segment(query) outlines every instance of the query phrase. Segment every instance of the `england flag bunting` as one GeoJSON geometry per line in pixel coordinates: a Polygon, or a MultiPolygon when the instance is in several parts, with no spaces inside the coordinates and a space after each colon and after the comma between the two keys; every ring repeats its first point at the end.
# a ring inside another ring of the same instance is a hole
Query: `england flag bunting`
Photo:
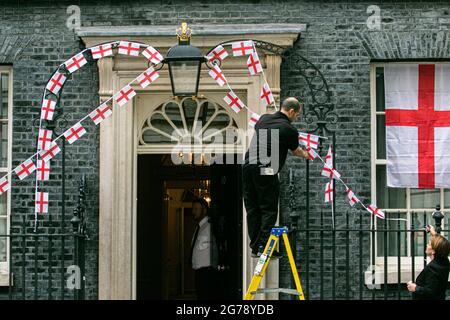
{"type": "Polygon", "coordinates": [[[140,75],[137,79],[137,80],[142,88],[146,88],[149,84],[153,83],[157,78],[158,80],[159,75],[154,69],[153,67],[150,67],[140,75]]]}
{"type": "Polygon", "coordinates": [[[371,213],[375,215],[375,217],[382,218],[380,219],[385,219],[385,215],[384,212],[377,208],[375,205],[371,204],[367,207],[367,210],[371,213]]]}
{"type": "Polygon", "coordinates": [[[309,160],[313,161],[318,155],[315,150],[309,147],[306,147],[305,151],[306,151],[309,158],[309,160]]]}
{"type": "Polygon", "coordinates": [[[94,47],[90,48],[93,59],[98,59],[113,55],[112,46],[111,44],[103,44],[105,45],[101,45],[94,47]]]}
{"type": "Polygon", "coordinates": [[[260,117],[260,115],[256,113],[252,113],[252,114],[249,120],[249,126],[251,127],[255,127],[255,126],[258,121],[260,117]]]}
{"type": "Polygon", "coordinates": [[[79,53],[65,62],[65,65],[68,71],[71,73],[75,72],[87,63],[87,61],[84,56],[83,53],[79,53]]]}
{"type": "Polygon", "coordinates": [[[46,162],[47,162],[59,153],[61,150],[58,145],[54,140],[48,150],[43,150],[39,152],[40,157],[46,162]]]}
{"type": "Polygon", "coordinates": [[[314,135],[305,133],[299,132],[299,138],[298,136],[299,142],[300,144],[304,145],[313,149],[317,149],[318,147],[319,140],[319,136],[314,135]]]}
{"type": "Polygon", "coordinates": [[[35,213],[39,213],[41,214],[48,213],[49,195],[48,192],[36,192],[35,201],[35,213]]]}
{"type": "Polygon", "coordinates": [[[224,101],[228,104],[227,105],[231,107],[234,112],[238,113],[244,106],[243,102],[239,99],[233,91],[231,91],[227,93],[228,94],[224,97],[224,101]]]}
{"type": "Polygon", "coordinates": [[[10,189],[11,185],[9,181],[6,176],[1,179],[0,180],[0,195],[4,193],[10,189]]]}
{"type": "Polygon", "coordinates": [[[260,98],[263,104],[263,107],[265,107],[274,103],[275,101],[273,95],[269,86],[267,82],[265,82],[262,88],[260,98]]]}
{"type": "Polygon", "coordinates": [[[118,48],[119,48],[118,53],[124,55],[135,56],[139,56],[140,44],[138,43],[124,41],[120,41],[118,48]]]}
{"type": "Polygon", "coordinates": [[[128,85],[124,86],[119,92],[115,94],[113,98],[117,103],[119,106],[123,106],[124,105],[136,95],[136,92],[128,85]]]}
{"type": "Polygon", "coordinates": [[[262,66],[257,53],[254,50],[249,56],[248,61],[247,59],[247,64],[249,71],[252,76],[262,72],[262,66]]]}
{"type": "Polygon", "coordinates": [[[233,42],[232,45],[233,56],[238,57],[236,56],[241,56],[248,55],[252,53],[254,48],[253,47],[253,41],[251,40],[247,40],[249,41],[243,41],[233,42]]]}
{"type": "Polygon", "coordinates": [[[327,181],[325,188],[325,201],[326,203],[333,202],[333,194],[334,190],[333,189],[333,185],[332,181],[328,182],[327,181]]]}
{"type": "Polygon", "coordinates": [[[145,58],[155,65],[156,65],[162,62],[164,58],[163,57],[154,47],[150,46],[149,46],[142,52],[142,56],[143,54],[145,58]]]}
{"type": "Polygon", "coordinates": [[[82,123],[76,123],[76,124],[64,132],[64,135],[69,144],[71,144],[73,143],[83,136],[86,132],[85,128],[80,124],[82,123]]]}
{"type": "Polygon", "coordinates": [[[67,78],[64,75],[57,71],[52,77],[48,83],[47,82],[46,89],[48,90],[55,94],[57,94],[60,90],[67,78]]]}
{"type": "Polygon", "coordinates": [[[41,111],[41,119],[51,121],[53,118],[56,105],[56,102],[51,100],[45,99],[44,99],[42,104],[41,111]]]}
{"type": "Polygon", "coordinates": [[[341,176],[339,172],[338,172],[333,168],[332,168],[325,164],[323,169],[322,170],[321,175],[327,177],[331,179],[340,179],[341,176]]]}
{"type": "Polygon", "coordinates": [[[14,170],[19,179],[22,180],[36,170],[36,167],[33,161],[29,158],[18,166],[14,170]]]}
{"type": "Polygon", "coordinates": [[[93,111],[89,114],[89,116],[95,124],[96,125],[100,124],[102,121],[112,115],[112,111],[107,104],[108,103],[104,103],[98,107],[93,111]]]}
{"type": "Polygon", "coordinates": [[[217,59],[218,60],[223,61],[227,56],[228,58],[228,53],[224,48],[222,45],[218,45],[217,47],[206,56],[206,60],[207,58],[208,62],[212,62],[217,59]]]}
{"type": "Polygon", "coordinates": [[[351,206],[353,207],[355,204],[356,203],[360,202],[360,201],[351,190],[347,187],[346,190],[347,198],[350,205],[351,206]]]}
{"type": "Polygon", "coordinates": [[[333,151],[330,145],[327,153],[327,154],[325,158],[325,165],[326,163],[329,167],[333,168],[334,167],[333,162],[333,151]]]}
{"type": "Polygon", "coordinates": [[[38,141],[38,150],[48,150],[50,147],[52,140],[52,130],[45,129],[41,129],[39,130],[38,141]]]}
{"type": "Polygon", "coordinates": [[[47,181],[49,180],[50,166],[50,162],[48,161],[46,162],[42,160],[37,160],[37,180],[40,181],[47,181]]]}
{"type": "Polygon", "coordinates": [[[209,75],[222,87],[223,85],[227,83],[227,81],[222,71],[219,67],[218,65],[214,65],[210,71],[209,70],[209,75]]]}

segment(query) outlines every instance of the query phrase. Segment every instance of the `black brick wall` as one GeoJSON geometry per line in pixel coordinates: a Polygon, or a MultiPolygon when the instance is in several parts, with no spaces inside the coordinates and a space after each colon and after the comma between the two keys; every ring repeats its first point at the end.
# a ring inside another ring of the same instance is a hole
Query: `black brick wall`
{"type": "MultiPolygon", "coordinates": [[[[340,118],[338,123],[329,127],[336,130],[337,146],[337,168],[344,173],[348,183],[366,203],[370,197],[370,109],[369,74],[371,59],[450,58],[450,11],[448,2],[388,2],[380,4],[382,20],[381,31],[369,30],[366,25],[368,6],[376,3],[356,1],[160,1],[91,1],[4,1],[0,6],[0,63],[13,63],[14,77],[14,108],[13,167],[35,152],[36,126],[34,120],[38,118],[41,95],[46,81],[57,65],[81,49],[81,43],[66,26],[66,8],[73,3],[81,7],[81,26],[178,24],[183,21],[193,23],[306,23],[308,28],[295,45],[295,50],[316,65],[323,72],[332,92],[332,102],[340,118]]],[[[86,122],[89,134],[74,145],[67,148],[66,220],[70,219],[76,200],[77,182],[82,172],[87,175],[87,193],[90,239],[87,249],[87,299],[97,298],[98,234],[98,130],[86,122]]],[[[71,123],[86,113],[98,100],[98,74],[95,66],[86,66],[66,85],[62,99],[62,106],[71,123]]],[[[288,206],[289,194],[287,190],[288,168],[293,168],[296,179],[295,188],[300,195],[304,190],[304,162],[289,157],[282,174],[282,194],[281,198],[282,220],[288,224],[291,216],[299,216],[299,226],[304,225],[304,196],[297,199],[299,210],[291,213],[288,206]]],[[[12,225],[19,224],[24,214],[27,222],[32,226],[34,182],[31,178],[21,182],[14,179],[12,191],[12,225]]],[[[322,200],[323,179],[319,177],[320,166],[315,163],[311,166],[310,194],[311,208],[309,226],[320,226],[320,212],[323,211],[324,225],[329,225],[330,215],[322,200]]],[[[45,224],[39,229],[45,232],[59,232],[61,197],[60,187],[61,161],[60,155],[53,164],[52,177],[49,186],[53,224],[45,224]]],[[[282,95],[296,95],[309,103],[310,99],[305,85],[292,68],[291,61],[285,61],[282,72],[282,95]]],[[[341,289],[345,279],[345,258],[345,235],[336,233],[337,284],[341,289]]],[[[352,235],[350,246],[352,275],[357,267],[359,252],[359,240],[352,235]]],[[[341,195],[337,202],[337,227],[342,227],[348,207],[341,195]]],[[[317,253],[319,234],[311,233],[311,268],[318,266],[317,253]]],[[[368,213],[349,211],[349,223],[354,227],[362,213],[364,227],[370,222],[368,213]]],[[[311,297],[319,297],[319,272],[310,278],[311,297]]],[[[331,278],[330,265],[330,249],[324,253],[326,269],[323,274],[327,287],[331,278]]],[[[351,277],[351,296],[357,298],[358,280],[351,277]]],[[[283,267],[280,272],[283,284],[289,282],[289,270],[283,267]]],[[[367,268],[369,243],[367,237],[364,241],[364,263],[367,268]]],[[[301,255],[304,251],[304,236],[300,235],[296,247],[301,255]]],[[[19,287],[24,279],[17,272],[13,278],[19,287]]],[[[32,274],[27,272],[25,281],[31,288],[32,274]]],[[[298,128],[313,128],[300,121],[298,128]]],[[[27,267],[31,270],[34,266],[33,261],[26,261],[27,267]]],[[[45,289],[48,280],[44,277],[40,280],[45,289]]],[[[340,289],[335,292],[338,298],[343,296],[340,289]]],[[[328,289],[324,298],[329,298],[331,293],[328,289]]],[[[43,290],[40,294],[45,298],[48,294],[43,290]]],[[[39,263],[44,264],[45,260],[42,255],[39,263]]],[[[366,292],[365,297],[370,298],[372,293],[366,292]]],[[[64,231],[71,231],[68,224],[64,231]]]]}

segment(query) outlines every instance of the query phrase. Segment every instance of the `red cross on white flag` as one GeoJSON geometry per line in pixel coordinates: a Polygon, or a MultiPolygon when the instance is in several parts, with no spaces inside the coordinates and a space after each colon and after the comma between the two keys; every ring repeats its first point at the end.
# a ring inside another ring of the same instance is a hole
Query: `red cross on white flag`
{"type": "Polygon", "coordinates": [[[355,204],[356,203],[360,202],[359,200],[351,190],[347,187],[346,189],[347,197],[348,200],[351,207],[352,205],[352,208],[355,204]]]}
{"type": "Polygon", "coordinates": [[[262,66],[257,53],[254,50],[249,56],[247,61],[247,65],[250,73],[250,75],[255,75],[263,71],[262,66]]]}
{"type": "Polygon", "coordinates": [[[47,181],[49,180],[50,166],[50,162],[48,161],[46,162],[42,160],[37,160],[37,180],[40,181],[47,181]]]}
{"type": "Polygon", "coordinates": [[[325,164],[332,168],[334,167],[333,160],[333,150],[330,145],[327,153],[327,154],[325,158],[325,164]]]}
{"type": "Polygon", "coordinates": [[[113,55],[112,46],[111,44],[103,44],[105,45],[101,45],[94,47],[91,48],[91,51],[93,59],[99,59],[104,57],[113,55]]]}
{"type": "Polygon", "coordinates": [[[1,179],[0,180],[0,195],[4,193],[10,189],[11,185],[9,181],[6,176],[1,179]]]}
{"type": "Polygon", "coordinates": [[[48,192],[36,192],[35,199],[35,213],[39,213],[41,214],[48,213],[48,206],[49,202],[48,200],[49,196],[48,192]]]}
{"type": "Polygon", "coordinates": [[[14,170],[19,179],[22,180],[35,171],[36,167],[34,163],[31,159],[28,159],[22,163],[18,166],[14,170]]]}
{"type": "Polygon", "coordinates": [[[159,78],[159,74],[155,71],[153,67],[151,67],[146,70],[138,77],[137,76],[137,80],[142,88],[146,88],[146,87],[157,79],[159,78]]]}
{"type": "Polygon", "coordinates": [[[263,104],[263,107],[265,107],[274,103],[275,101],[273,95],[269,86],[267,82],[265,82],[262,88],[260,98],[263,104]]]}
{"type": "Polygon", "coordinates": [[[331,202],[333,202],[333,194],[334,192],[333,185],[332,181],[328,182],[327,181],[325,188],[325,201],[326,203],[331,202]]]}
{"type": "Polygon", "coordinates": [[[444,64],[399,64],[397,65],[386,65],[384,69],[385,89],[386,146],[387,154],[387,186],[392,187],[433,188],[450,187],[450,132],[450,65],[444,64]]]}
{"type": "Polygon", "coordinates": [[[113,98],[117,103],[119,106],[123,106],[124,105],[136,95],[136,92],[128,85],[124,86],[119,92],[115,94],[113,98]]]}
{"type": "Polygon", "coordinates": [[[69,143],[70,144],[74,143],[76,141],[86,133],[86,132],[85,128],[80,124],[82,123],[77,123],[63,133],[66,139],[69,143]]]}
{"type": "Polygon", "coordinates": [[[138,43],[124,41],[120,41],[119,45],[118,49],[119,47],[118,53],[123,55],[138,56],[139,54],[140,44],[138,43]]]}
{"type": "Polygon", "coordinates": [[[232,45],[233,56],[239,56],[248,55],[252,53],[253,51],[253,41],[251,40],[247,40],[249,41],[243,41],[233,42],[232,45]]]}
{"type": "Polygon", "coordinates": [[[228,58],[228,53],[225,48],[221,45],[219,45],[207,55],[206,58],[209,61],[207,62],[212,62],[215,60],[223,61],[227,56],[228,58]]]}
{"type": "Polygon", "coordinates": [[[252,113],[252,114],[249,120],[249,126],[251,127],[255,127],[255,126],[258,121],[260,117],[260,115],[256,113],[252,113]]]}
{"type": "Polygon", "coordinates": [[[112,115],[112,111],[106,103],[104,103],[98,107],[93,111],[89,114],[89,116],[95,124],[96,125],[97,125],[103,121],[105,119],[112,115]]]}
{"type": "Polygon", "coordinates": [[[154,47],[150,46],[148,46],[142,53],[142,55],[151,62],[155,65],[156,65],[162,62],[164,58],[163,57],[154,47]]]}
{"type": "Polygon", "coordinates": [[[52,140],[52,130],[45,129],[41,129],[39,130],[38,141],[38,150],[48,150],[50,147],[52,140]]]}
{"type": "Polygon", "coordinates": [[[318,155],[315,150],[309,147],[306,147],[305,152],[306,150],[309,160],[313,161],[318,155]]]}
{"type": "Polygon", "coordinates": [[[375,217],[378,217],[382,219],[385,219],[385,215],[383,211],[382,211],[374,205],[372,204],[370,204],[367,208],[368,211],[375,215],[375,217]]]}
{"type": "Polygon", "coordinates": [[[244,103],[239,99],[233,91],[231,91],[227,93],[227,94],[224,98],[224,100],[232,109],[234,111],[237,113],[244,107],[244,103]]]}
{"type": "Polygon", "coordinates": [[[56,103],[55,101],[44,99],[43,102],[41,109],[41,119],[47,120],[51,120],[50,121],[53,119],[56,103]]]}
{"type": "Polygon", "coordinates": [[[305,133],[299,132],[299,143],[306,146],[307,147],[309,147],[313,149],[317,149],[319,141],[319,136],[314,135],[305,133]]]}
{"type": "Polygon", "coordinates": [[[214,65],[210,71],[209,70],[209,75],[222,87],[227,81],[222,71],[218,65],[214,65]]]}
{"type": "Polygon", "coordinates": [[[55,94],[57,94],[66,80],[67,79],[64,75],[57,71],[52,77],[48,83],[47,82],[46,89],[48,90],[55,94]]]}
{"type": "Polygon", "coordinates": [[[82,53],[79,53],[65,62],[65,65],[68,71],[71,73],[75,72],[87,63],[87,61],[82,53]]]}
{"type": "Polygon", "coordinates": [[[46,162],[47,162],[59,153],[61,150],[55,141],[53,141],[50,146],[49,150],[43,150],[39,152],[40,157],[46,162]]]}
{"type": "Polygon", "coordinates": [[[325,164],[322,170],[321,175],[327,177],[331,179],[340,179],[341,176],[339,172],[325,164]]]}

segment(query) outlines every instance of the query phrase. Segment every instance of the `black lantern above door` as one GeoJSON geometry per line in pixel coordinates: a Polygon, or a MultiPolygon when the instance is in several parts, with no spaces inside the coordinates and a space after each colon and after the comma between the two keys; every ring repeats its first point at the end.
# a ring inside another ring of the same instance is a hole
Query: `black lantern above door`
{"type": "Polygon", "coordinates": [[[198,48],[190,45],[191,30],[184,21],[179,29],[177,29],[178,45],[174,46],[169,49],[164,61],[169,67],[169,71],[173,95],[176,96],[190,96],[195,97],[197,96],[200,77],[201,65],[206,59],[198,48]]]}

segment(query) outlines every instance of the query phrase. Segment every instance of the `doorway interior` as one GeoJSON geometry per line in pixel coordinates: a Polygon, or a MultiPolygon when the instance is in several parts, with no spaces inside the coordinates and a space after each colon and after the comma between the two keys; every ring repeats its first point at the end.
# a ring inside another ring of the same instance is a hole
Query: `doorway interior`
{"type": "Polygon", "coordinates": [[[192,217],[192,200],[202,196],[210,205],[209,215],[216,226],[219,250],[220,279],[221,283],[211,285],[220,289],[224,299],[241,299],[242,295],[243,258],[242,229],[242,212],[241,167],[236,161],[232,164],[192,165],[173,165],[170,154],[138,154],[137,205],[137,232],[136,293],[137,299],[196,299],[194,283],[194,272],[188,262],[192,239],[196,224],[192,217]]]}

